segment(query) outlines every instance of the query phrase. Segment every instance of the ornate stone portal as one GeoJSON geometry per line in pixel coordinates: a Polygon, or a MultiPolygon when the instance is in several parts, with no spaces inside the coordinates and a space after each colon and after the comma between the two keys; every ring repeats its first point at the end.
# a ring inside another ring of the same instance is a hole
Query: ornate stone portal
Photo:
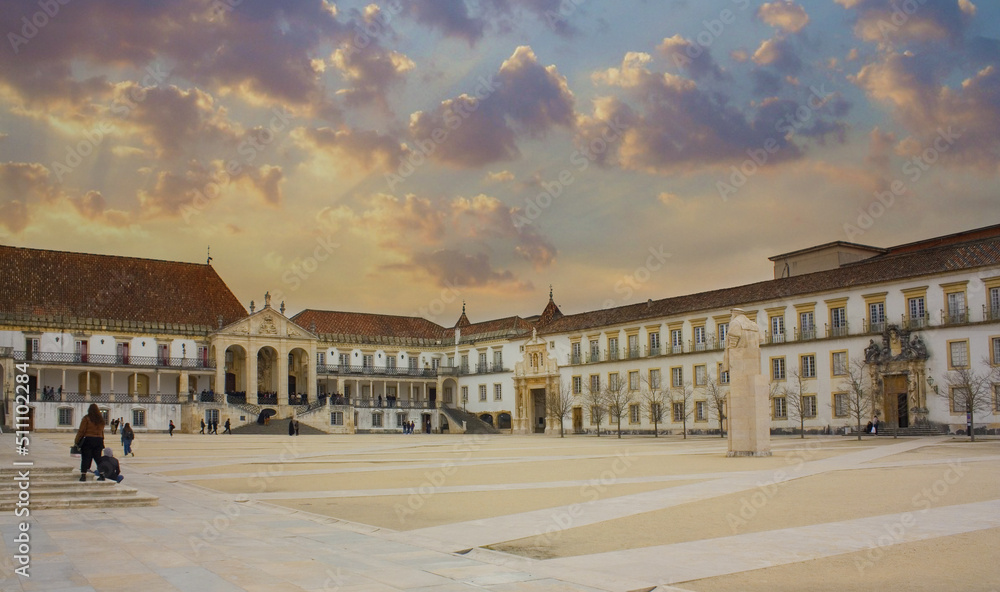
{"type": "Polygon", "coordinates": [[[734,307],[731,312],[731,319],[726,339],[726,346],[723,363],[723,370],[728,371],[730,380],[729,405],[728,456],[771,456],[770,443],[769,391],[767,379],[761,374],[760,327],[746,317],[743,310],[734,307]]]}
{"type": "Polygon", "coordinates": [[[881,345],[872,338],[865,350],[865,360],[870,372],[871,384],[875,385],[875,412],[887,428],[903,428],[927,423],[928,413],[926,398],[926,363],[929,353],[920,335],[894,325],[888,325],[883,332],[881,345]]]}
{"type": "Polygon", "coordinates": [[[515,404],[512,433],[517,434],[549,433],[558,432],[559,428],[558,422],[549,417],[546,406],[547,393],[558,392],[560,386],[558,365],[555,359],[548,355],[547,342],[537,337],[537,331],[533,331],[532,339],[525,344],[523,360],[515,363],[514,381],[515,389],[515,404]]]}

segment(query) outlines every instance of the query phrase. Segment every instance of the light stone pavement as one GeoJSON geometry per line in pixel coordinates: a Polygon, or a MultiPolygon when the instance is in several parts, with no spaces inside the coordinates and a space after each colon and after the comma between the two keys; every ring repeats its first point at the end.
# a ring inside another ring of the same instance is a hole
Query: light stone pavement
{"type": "MultiPolygon", "coordinates": [[[[554,528],[575,528],[761,488],[761,483],[780,483],[826,473],[884,466],[944,466],[961,455],[927,460],[888,458],[935,443],[939,439],[908,439],[844,449],[837,454],[784,467],[745,471],[691,472],[642,476],[616,476],[616,483],[695,482],[581,503],[401,531],[371,526],[272,505],[269,501],[302,498],[372,498],[413,494],[414,487],[301,491],[268,491],[267,483],[254,483],[261,471],[225,473],[224,477],[247,479],[246,493],[219,493],[200,486],[199,482],[223,476],[219,473],[177,475],[177,471],[238,465],[278,467],[279,482],[330,474],[356,475],[395,470],[393,465],[379,466],[380,455],[427,449],[405,468],[439,469],[448,466],[486,466],[575,459],[566,446],[609,447],[582,457],[614,462],[613,447],[638,443],[632,458],[703,455],[706,459],[725,453],[725,440],[614,440],[493,437],[485,442],[503,446],[503,459],[465,453],[460,459],[439,452],[457,436],[423,436],[404,441],[359,435],[339,449],[344,461],[335,468],[295,470],[296,464],[327,461],[339,453],[323,449],[323,436],[301,437],[315,452],[298,452],[292,461],[281,455],[284,440],[245,436],[228,437],[217,449],[171,455],[165,436],[146,436],[155,458],[123,460],[128,484],[160,498],[157,507],[33,511],[30,517],[31,578],[12,573],[18,518],[11,513],[0,516],[3,541],[0,569],[3,591],[239,590],[355,592],[548,591],[583,591],[682,590],[685,582],[871,549],[873,542],[886,547],[1000,527],[1000,499],[931,508],[915,519],[907,512],[592,554],[541,560],[497,552],[482,547],[543,533],[554,528]],[[253,441],[253,451],[234,450],[253,441]],[[552,444],[550,454],[531,454],[552,444]]],[[[434,493],[469,493],[579,487],[591,481],[552,474],[549,481],[439,486],[434,493]]],[[[37,465],[73,465],[65,450],[66,436],[34,434],[30,458],[37,465]]],[[[0,466],[10,467],[16,459],[12,435],[0,435],[0,466]]],[[[813,450],[843,446],[845,438],[814,439],[813,450]]],[[[1000,455],[984,454],[959,461],[997,463],[1000,455]]],[[[800,442],[785,439],[780,445],[793,450],[800,442]]],[[[180,435],[171,444],[198,436],[180,435]]]]}

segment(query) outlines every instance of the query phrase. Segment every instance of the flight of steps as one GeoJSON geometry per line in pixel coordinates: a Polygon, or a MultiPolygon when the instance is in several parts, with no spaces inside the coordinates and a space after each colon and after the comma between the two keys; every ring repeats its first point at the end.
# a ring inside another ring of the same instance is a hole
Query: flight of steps
{"type": "MultiPolygon", "coordinates": [[[[882,427],[876,435],[882,437],[890,437],[894,436],[903,437],[918,437],[948,435],[948,427],[944,425],[934,424],[921,424],[897,429],[894,434],[892,428],[882,427]]],[[[853,428],[849,435],[857,436],[857,429],[853,428]]],[[[863,435],[872,435],[864,433],[863,435]]]]}
{"type": "MultiPolygon", "coordinates": [[[[153,506],[158,504],[158,497],[140,492],[134,488],[124,484],[127,480],[120,485],[110,480],[99,482],[93,473],[89,474],[86,482],[79,482],[80,471],[71,467],[26,467],[21,469],[29,471],[29,508],[33,511],[43,509],[104,508],[136,506],[153,506]]],[[[14,512],[20,493],[19,481],[14,480],[18,475],[18,469],[2,468],[0,472],[0,512],[14,512]]]]}

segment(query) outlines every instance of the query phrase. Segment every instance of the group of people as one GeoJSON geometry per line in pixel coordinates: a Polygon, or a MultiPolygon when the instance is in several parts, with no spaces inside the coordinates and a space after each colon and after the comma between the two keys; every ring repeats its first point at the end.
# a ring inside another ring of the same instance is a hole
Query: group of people
{"type": "Polygon", "coordinates": [[[872,420],[868,422],[865,432],[870,434],[877,435],[878,431],[879,424],[879,420],[876,415],[872,420]]]}
{"type": "MultiPolygon", "coordinates": [[[[386,395],[386,406],[390,408],[396,407],[397,396],[393,395],[386,395]]],[[[382,395],[378,395],[377,400],[377,407],[381,408],[383,405],[383,400],[382,395]]]]}
{"type": "MultiPolygon", "coordinates": [[[[81,421],[74,443],[79,447],[81,455],[81,475],[79,481],[85,482],[92,465],[96,463],[96,469],[94,473],[99,481],[111,479],[120,483],[124,478],[121,474],[119,461],[114,457],[112,449],[104,446],[104,431],[106,423],[97,405],[92,403],[88,408],[88,412],[81,421]]],[[[121,430],[123,449],[126,456],[131,453],[131,443],[135,436],[130,424],[125,423],[121,430]]],[[[120,420],[116,420],[111,423],[117,428],[116,422],[120,424],[120,420]]]]}
{"type": "Polygon", "coordinates": [[[288,433],[291,436],[295,436],[299,435],[299,421],[293,418],[289,418],[288,433]]]}
{"type": "MultiPolygon", "coordinates": [[[[211,420],[207,424],[203,418],[200,425],[200,434],[218,434],[218,427],[219,423],[217,419],[211,420]],[[205,431],[207,427],[208,432],[205,431]]],[[[224,424],[224,433],[232,434],[231,429],[231,423],[229,418],[227,418],[224,424]]],[[[171,430],[173,425],[171,421],[171,430]]]]}
{"type": "Polygon", "coordinates": [[[53,401],[57,400],[57,393],[58,395],[58,400],[62,400],[62,393],[63,389],[62,386],[59,386],[57,391],[56,387],[49,386],[45,386],[42,393],[43,397],[42,398],[43,401],[53,401]]]}
{"type": "Polygon", "coordinates": [[[415,422],[411,420],[403,423],[403,434],[413,434],[415,429],[415,422]]]}

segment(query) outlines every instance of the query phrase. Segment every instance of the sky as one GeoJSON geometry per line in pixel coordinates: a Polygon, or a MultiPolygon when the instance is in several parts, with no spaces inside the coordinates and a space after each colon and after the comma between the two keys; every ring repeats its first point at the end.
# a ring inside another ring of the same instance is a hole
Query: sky
{"type": "Polygon", "coordinates": [[[245,306],[268,292],[292,314],[306,308],[421,316],[450,328],[465,306],[471,322],[542,312],[551,291],[566,314],[750,283],[773,277],[771,256],[834,240],[889,246],[1000,222],[1000,3],[981,0],[835,0],[754,2],[743,0],[392,0],[371,3],[294,0],[175,0],[119,2],[108,0],[0,1],[0,244],[203,263],[210,262],[245,306]]]}

